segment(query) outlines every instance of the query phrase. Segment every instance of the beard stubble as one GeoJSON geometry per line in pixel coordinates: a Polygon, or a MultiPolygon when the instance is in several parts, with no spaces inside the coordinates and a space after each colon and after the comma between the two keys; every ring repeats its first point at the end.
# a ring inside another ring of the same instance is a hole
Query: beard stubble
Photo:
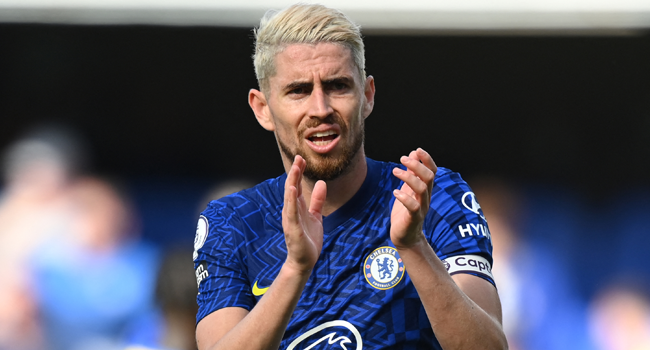
{"type": "Polygon", "coordinates": [[[362,120],[358,131],[350,131],[339,117],[331,115],[323,119],[311,119],[298,131],[299,140],[305,139],[303,136],[306,129],[316,127],[321,124],[337,124],[341,126],[341,133],[340,137],[350,132],[355,132],[351,142],[343,144],[341,154],[337,156],[333,155],[325,154],[308,155],[302,147],[297,146],[294,151],[276,135],[281,152],[289,159],[294,159],[297,154],[305,159],[307,165],[302,175],[313,181],[321,180],[326,181],[333,180],[347,173],[354,158],[363,145],[365,137],[364,124],[362,120]]]}

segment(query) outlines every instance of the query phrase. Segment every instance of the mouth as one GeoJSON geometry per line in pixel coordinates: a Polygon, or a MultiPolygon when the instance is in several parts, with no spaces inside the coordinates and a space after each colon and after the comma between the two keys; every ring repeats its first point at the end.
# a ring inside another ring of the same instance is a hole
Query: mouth
{"type": "Polygon", "coordinates": [[[317,132],[306,138],[316,146],[324,146],[330,143],[339,137],[339,136],[336,132],[332,130],[328,130],[328,131],[321,132],[317,132]]]}

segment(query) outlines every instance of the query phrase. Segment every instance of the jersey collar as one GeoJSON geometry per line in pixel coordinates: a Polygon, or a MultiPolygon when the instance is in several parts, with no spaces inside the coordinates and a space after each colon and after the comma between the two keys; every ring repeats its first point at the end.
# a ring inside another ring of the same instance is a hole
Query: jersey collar
{"type": "Polygon", "coordinates": [[[378,185],[382,171],[380,162],[367,158],[366,157],[367,171],[366,177],[362,185],[354,196],[342,206],[329,215],[323,218],[323,228],[325,232],[329,232],[335,229],[364,209],[367,205],[374,192],[378,189],[378,185]]]}

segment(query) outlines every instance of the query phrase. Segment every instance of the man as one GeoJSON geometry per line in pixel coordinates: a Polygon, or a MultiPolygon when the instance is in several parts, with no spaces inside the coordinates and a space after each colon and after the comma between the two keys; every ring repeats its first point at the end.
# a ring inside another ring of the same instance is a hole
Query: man
{"type": "Polygon", "coordinates": [[[364,122],[374,107],[375,79],[365,75],[363,45],[358,27],[339,12],[319,5],[297,5],[264,17],[256,33],[255,68],[261,90],[250,90],[249,103],[261,126],[275,134],[287,174],[211,203],[200,218],[195,241],[194,259],[199,288],[196,338],[200,349],[507,349],[501,325],[500,303],[491,274],[491,244],[486,223],[471,191],[458,174],[437,167],[428,153],[420,148],[401,158],[401,165],[366,159],[363,146],[364,122]]]}

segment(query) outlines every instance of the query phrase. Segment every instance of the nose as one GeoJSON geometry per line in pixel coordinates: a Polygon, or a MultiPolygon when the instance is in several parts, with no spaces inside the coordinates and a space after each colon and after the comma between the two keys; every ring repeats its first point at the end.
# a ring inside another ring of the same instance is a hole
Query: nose
{"type": "Polygon", "coordinates": [[[309,98],[309,111],[310,117],[313,117],[321,119],[325,118],[333,113],[333,109],[330,103],[330,97],[325,93],[321,87],[317,87],[313,89],[311,94],[309,98]]]}

